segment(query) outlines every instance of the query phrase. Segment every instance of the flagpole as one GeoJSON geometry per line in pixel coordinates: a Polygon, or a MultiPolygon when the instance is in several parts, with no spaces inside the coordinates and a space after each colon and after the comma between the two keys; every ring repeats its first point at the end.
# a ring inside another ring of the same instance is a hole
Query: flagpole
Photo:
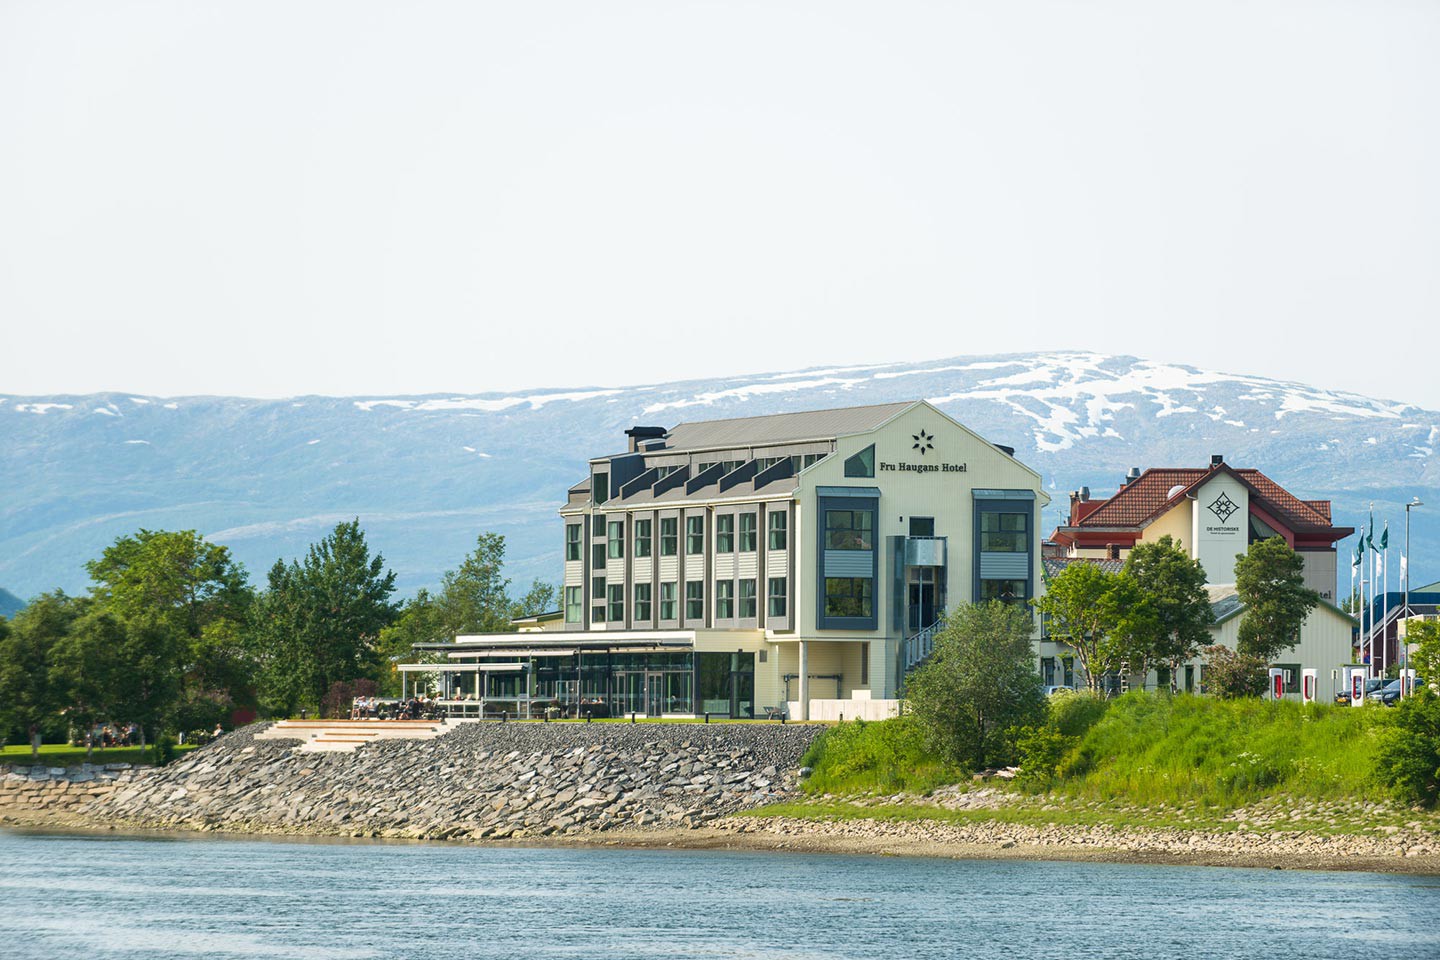
{"type": "Polygon", "coordinates": [[[1360,604],[1361,662],[1364,666],[1366,680],[1370,675],[1370,665],[1368,656],[1369,644],[1369,637],[1367,627],[1368,608],[1367,595],[1367,552],[1365,548],[1365,529],[1362,524],[1357,551],[1357,562],[1359,566],[1359,593],[1356,600],[1360,604]]]}
{"type": "Polygon", "coordinates": [[[1382,601],[1385,605],[1382,615],[1382,675],[1388,671],[1388,635],[1389,631],[1388,622],[1388,519],[1382,537],[1382,568],[1383,578],[1382,601]]]}

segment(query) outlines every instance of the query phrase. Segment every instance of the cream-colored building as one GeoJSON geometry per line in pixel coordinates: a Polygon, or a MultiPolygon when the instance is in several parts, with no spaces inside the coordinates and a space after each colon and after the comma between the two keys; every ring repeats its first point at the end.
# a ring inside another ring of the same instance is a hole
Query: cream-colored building
{"type": "Polygon", "coordinates": [[[891,711],[907,669],[925,656],[933,626],[948,603],[994,598],[1024,604],[1041,586],[1038,522],[1045,498],[1037,472],[924,401],[628,429],[626,450],[594,458],[562,508],[564,572],[561,619],[526,633],[465,637],[434,649],[453,665],[445,682],[531,714],[539,703],[569,713],[753,717],[784,711],[792,718],[882,716],[891,711]]]}
{"type": "MultiPolygon", "coordinates": [[[[1330,501],[1300,499],[1256,469],[1234,469],[1216,455],[1208,468],[1132,470],[1116,494],[1108,499],[1092,499],[1087,488],[1071,494],[1069,519],[1047,540],[1047,575],[1054,575],[1068,562],[1097,562],[1117,568],[1135,545],[1170,536],[1204,567],[1216,622],[1210,631],[1215,643],[1235,648],[1243,609],[1234,589],[1236,560],[1256,541],[1280,535],[1302,557],[1305,583],[1320,594],[1321,600],[1304,623],[1297,643],[1273,665],[1286,670],[1288,692],[1299,695],[1302,668],[1317,669],[1320,696],[1328,698],[1340,689],[1340,667],[1352,663],[1354,620],[1335,605],[1338,542],[1353,533],[1353,529],[1332,525],[1330,501]]],[[[1066,647],[1044,638],[1040,650],[1042,679],[1057,686],[1084,683],[1066,647]]],[[[1183,665],[1175,683],[1182,690],[1203,691],[1203,666],[1198,658],[1183,665]]],[[[1171,683],[1163,672],[1152,672],[1144,681],[1150,685],[1171,683]]]]}

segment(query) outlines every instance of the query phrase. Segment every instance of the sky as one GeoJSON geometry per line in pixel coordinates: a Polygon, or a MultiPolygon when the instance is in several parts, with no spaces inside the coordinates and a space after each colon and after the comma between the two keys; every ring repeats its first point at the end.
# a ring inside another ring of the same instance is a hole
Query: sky
{"type": "Polygon", "coordinates": [[[493,2],[0,0],[0,359],[0,393],[129,392],[240,395],[469,393],[555,386],[634,384],[826,365],[1081,348],[1289,379],[1440,408],[1440,174],[1440,4],[1430,0],[1131,2],[683,2],[493,2]]]}

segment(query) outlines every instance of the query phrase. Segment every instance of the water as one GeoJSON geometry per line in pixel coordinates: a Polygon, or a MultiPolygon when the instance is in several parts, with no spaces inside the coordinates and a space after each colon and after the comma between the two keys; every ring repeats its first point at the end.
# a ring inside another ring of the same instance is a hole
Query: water
{"type": "Polygon", "coordinates": [[[976,957],[1028,960],[1083,957],[1164,958],[1343,957],[1440,958],[1440,879],[1365,874],[1065,863],[959,861],[747,852],[342,844],[258,841],[57,836],[0,832],[0,957],[7,958],[389,958],[583,958],[587,960],[780,957],[821,960],[976,957]]]}

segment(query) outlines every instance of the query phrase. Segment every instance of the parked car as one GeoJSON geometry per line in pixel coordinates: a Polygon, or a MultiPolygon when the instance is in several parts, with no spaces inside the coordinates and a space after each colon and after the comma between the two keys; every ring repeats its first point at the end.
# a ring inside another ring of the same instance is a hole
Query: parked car
{"type": "MultiPolygon", "coordinates": [[[[1368,700],[1379,692],[1386,682],[1384,678],[1368,678],[1365,682],[1365,698],[1368,700]]],[[[1350,690],[1343,690],[1336,694],[1335,700],[1336,704],[1350,704],[1351,700],[1350,690]]]]}
{"type": "MultiPolygon", "coordinates": [[[[1381,704],[1387,706],[1394,706],[1400,701],[1402,682],[1399,678],[1386,684],[1374,697],[1381,704]]],[[[1410,680],[1409,685],[1405,690],[1405,695],[1410,696],[1421,686],[1425,685],[1425,679],[1416,677],[1410,680]]]]}
{"type": "Polygon", "coordinates": [[[1074,693],[1074,689],[1068,686],[1060,685],[1048,685],[1044,687],[1044,694],[1046,697],[1074,693]]]}

